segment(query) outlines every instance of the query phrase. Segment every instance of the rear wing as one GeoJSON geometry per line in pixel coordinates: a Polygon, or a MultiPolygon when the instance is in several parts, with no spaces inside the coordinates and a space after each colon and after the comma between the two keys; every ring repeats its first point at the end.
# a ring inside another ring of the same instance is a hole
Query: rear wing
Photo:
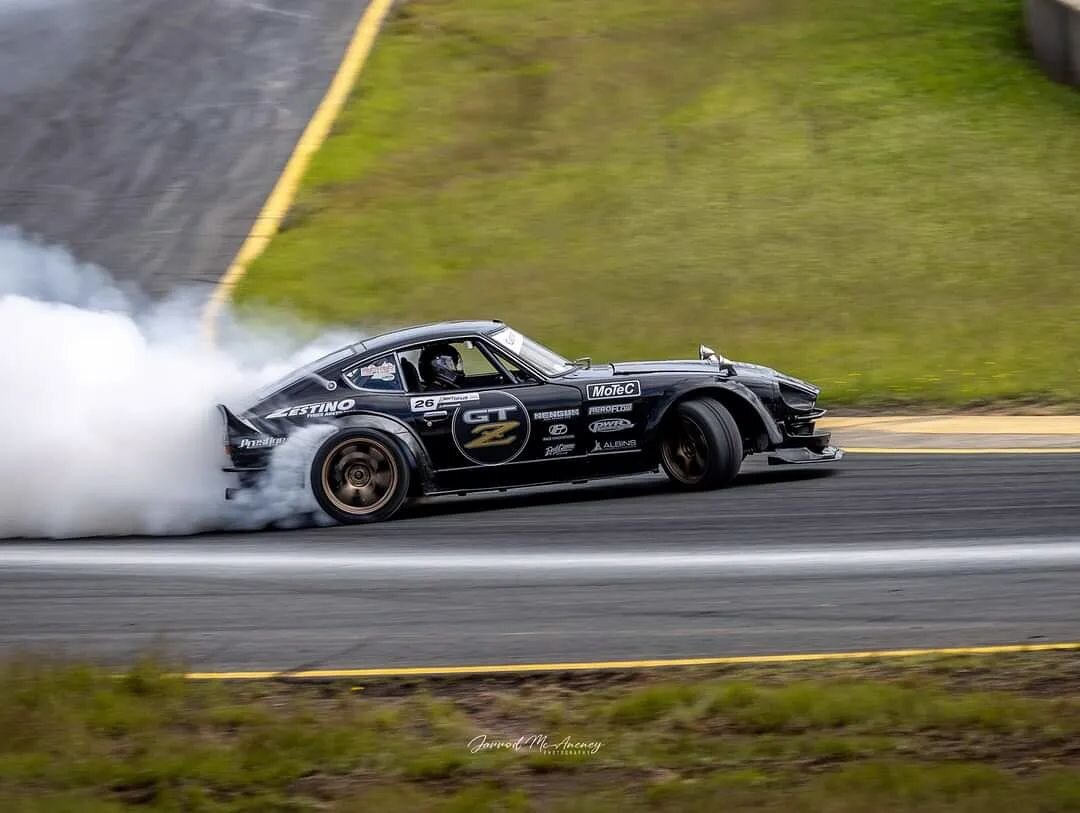
{"type": "Polygon", "coordinates": [[[223,404],[218,404],[217,408],[223,420],[224,435],[223,439],[225,453],[231,462],[231,466],[225,467],[225,471],[253,471],[265,468],[267,461],[266,453],[285,442],[286,437],[275,435],[263,430],[252,421],[247,418],[236,415],[223,404]]]}
{"type": "Polygon", "coordinates": [[[263,434],[259,429],[249,422],[236,415],[225,405],[218,403],[217,408],[222,417],[225,430],[225,440],[227,444],[232,440],[240,437],[249,436],[257,436],[263,434]]]}

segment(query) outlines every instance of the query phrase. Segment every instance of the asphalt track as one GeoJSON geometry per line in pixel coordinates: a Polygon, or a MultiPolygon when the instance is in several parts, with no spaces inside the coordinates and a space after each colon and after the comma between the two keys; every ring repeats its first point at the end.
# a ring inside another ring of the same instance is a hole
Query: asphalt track
{"type": "Polygon", "coordinates": [[[311,529],[187,538],[5,543],[0,548],[0,652],[41,649],[120,663],[161,644],[196,670],[342,668],[705,657],[764,653],[1041,643],[1080,640],[1080,455],[853,455],[832,469],[749,467],[732,489],[702,494],[674,494],[660,477],[435,501],[415,508],[406,519],[371,527],[311,529]]]}
{"type": "Polygon", "coordinates": [[[215,284],[238,249],[327,86],[367,2],[361,0],[0,0],[0,224],[12,224],[47,241],[67,247],[81,260],[95,262],[153,295],[179,287],[215,284]]]}

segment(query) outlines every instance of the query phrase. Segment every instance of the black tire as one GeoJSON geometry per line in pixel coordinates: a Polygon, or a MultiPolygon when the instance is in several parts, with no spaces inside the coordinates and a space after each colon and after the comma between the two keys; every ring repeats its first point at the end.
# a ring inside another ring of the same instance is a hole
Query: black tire
{"type": "Polygon", "coordinates": [[[320,445],[313,458],[310,471],[310,481],[316,501],[325,512],[343,525],[383,521],[393,516],[406,501],[410,490],[411,468],[407,459],[396,441],[382,431],[361,428],[341,431],[331,436],[320,445]]]}
{"type": "Polygon", "coordinates": [[[662,468],[674,484],[686,490],[701,490],[719,488],[729,484],[737,474],[744,456],[741,432],[730,412],[720,403],[710,398],[701,398],[677,403],[665,422],[660,441],[660,456],[662,468]]]}

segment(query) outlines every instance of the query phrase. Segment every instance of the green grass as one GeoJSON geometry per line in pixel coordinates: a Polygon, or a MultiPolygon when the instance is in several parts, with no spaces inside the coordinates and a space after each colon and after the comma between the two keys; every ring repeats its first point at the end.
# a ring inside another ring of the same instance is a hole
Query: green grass
{"type": "Polygon", "coordinates": [[[822,384],[829,403],[930,402],[955,405],[987,400],[1080,402],[1080,94],[1044,80],[1022,42],[1019,0],[688,0],[660,5],[644,0],[473,0],[411,0],[387,26],[335,132],[315,158],[285,228],[238,288],[245,308],[268,302],[313,320],[369,327],[451,318],[500,316],[566,354],[598,358],[689,357],[703,340],[731,356],[771,364],[822,384]]]}
{"type": "Polygon", "coordinates": [[[23,661],[0,666],[0,809],[7,811],[113,811],[134,808],[165,811],[677,811],[681,810],[842,811],[1080,811],[1080,657],[1063,653],[992,658],[723,668],[676,671],[371,681],[367,683],[187,682],[149,661],[118,678],[91,667],[23,661]],[[600,744],[589,752],[474,750],[469,746],[480,735],[505,741],[533,735],[600,744]]]}

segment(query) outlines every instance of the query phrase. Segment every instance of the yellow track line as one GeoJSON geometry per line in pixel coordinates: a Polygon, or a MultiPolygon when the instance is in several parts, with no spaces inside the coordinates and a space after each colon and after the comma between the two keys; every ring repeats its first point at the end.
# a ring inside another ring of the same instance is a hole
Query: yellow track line
{"type": "Polygon", "coordinates": [[[221,311],[250,265],[265,249],[272,237],[276,234],[285,215],[294,200],[300,183],[313,155],[325,141],[369,55],[380,28],[395,0],[371,0],[356,28],[341,63],[322,100],[305,128],[279,177],[233,261],[215,288],[201,315],[204,335],[213,340],[221,311]]]}
{"type": "Polygon", "coordinates": [[[865,454],[941,455],[985,455],[989,454],[1010,455],[1080,454],[1080,447],[959,447],[949,448],[927,447],[851,447],[843,446],[844,453],[865,454]]]}
{"type": "Polygon", "coordinates": [[[781,654],[700,658],[510,664],[347,669],[326,669],[291,671],[270,671],[192,672],[185,675],[188,680],[243,680],[280,678],[309,679],[437,676],[442,675],[477,675],[507,673],[642,669],[646,668],[815,662],[874,659],[894,659],[927,656],[962,655],[983,655],[1080,650],[1080,641],[1045,644],[887,650],[848,652],[781,654]]]}

